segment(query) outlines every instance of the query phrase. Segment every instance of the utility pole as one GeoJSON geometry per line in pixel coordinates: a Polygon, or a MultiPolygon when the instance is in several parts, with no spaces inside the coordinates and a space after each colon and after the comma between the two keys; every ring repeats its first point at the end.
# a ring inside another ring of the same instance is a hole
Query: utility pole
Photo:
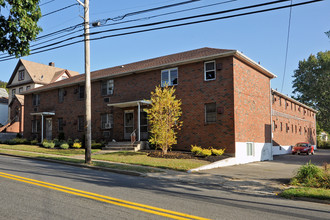
{"type": "Polygon", "coordinates": [[[80,0],[75,0],[84,7],[84,37],[85,59],[85,111],[86,115],[85,120],[85,163],[90,164],[91,162],[91,141],[92,137],[91,132],[91,89],[90,68],[90,46],[89,25],[89,0],[85,0],[83,4],[80,0]]]}

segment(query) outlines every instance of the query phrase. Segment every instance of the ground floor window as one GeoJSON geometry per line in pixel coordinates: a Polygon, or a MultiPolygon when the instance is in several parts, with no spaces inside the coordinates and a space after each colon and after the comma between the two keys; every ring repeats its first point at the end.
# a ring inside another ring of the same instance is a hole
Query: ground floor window
{"type": "Polygon", "coordinates": [[[101,128],[104,129],[111,129],[113,126],[113,115],[111,114],[102,114],[101,117],[101,128]]]}
{"type": "Polygon", "coordinates": [[[40,129],[40,121],[35,119],[36,120],[32,120],[32,133],[37,133],[40,129]]]}
{"type": "Polygon", "coordinates": [[[59,132],[63,132],[63,118],[58,118],[58,130],[59,132]]]}
{"type": "Polygon", "coordinates": [[[205,105],[205,122],[208,123],[212,123],[216,122],[216,103],[208,103],[206,104],[205,105]]]}
{"type": "Polygon", "coordinates": [[[253,143],[247,143],[247,156],[253,156],[254,154],[254,148],[253,143]]]}
{"type": "Polygon", "coordinates": [[[78,116],[78,131],[84,131],[84,116],[78,116]]]}

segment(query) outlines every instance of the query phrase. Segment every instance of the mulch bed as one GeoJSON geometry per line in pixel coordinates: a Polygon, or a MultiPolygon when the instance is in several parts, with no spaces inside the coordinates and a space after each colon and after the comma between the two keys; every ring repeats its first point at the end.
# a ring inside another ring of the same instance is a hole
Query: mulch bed
{"type": "Polygon", "coordinates": [[[173,151],[168,151],[166,155],[163,154],[162,151],[156,150],[149,150],[148,152],[147,150],[147,155],[151,157],[161,158],[174,159],[194,159],[203,160],[211,162],[214,162],[225,159],[231,156],[228,155],[214,156],[203,157],[201,156],[196,156],[191,153],[192,152],[173,151]]]}

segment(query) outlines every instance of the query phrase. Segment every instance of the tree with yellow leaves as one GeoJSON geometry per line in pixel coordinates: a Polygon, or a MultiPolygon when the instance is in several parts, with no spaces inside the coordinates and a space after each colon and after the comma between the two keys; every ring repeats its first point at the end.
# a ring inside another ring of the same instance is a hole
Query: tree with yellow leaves
{"type": "Polygon", "coordinates": [[[177,132],[182,126],[182,121],[179,121],[181,114],[182,116],[181,105],[181,100],[176,99],[174,87],[170,87],[166,86],[162,88],[159,86],[156,87],[155,92],[151,92],[151,108],[146,110],[148,114],[148,119],[151,126],[151,136],[149,142],[153,144],[162,149],[163,154],[167,154],[168,149],[171,149],[172,145],[177,144],[177,132]]]}

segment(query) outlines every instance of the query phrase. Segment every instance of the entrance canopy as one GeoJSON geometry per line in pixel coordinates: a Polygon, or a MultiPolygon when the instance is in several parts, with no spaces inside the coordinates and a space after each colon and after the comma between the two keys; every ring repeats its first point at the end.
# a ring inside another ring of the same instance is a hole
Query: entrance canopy
{"type": "MultiPolygon", "coordinates": [[[[110,104],[106,105],[110,107],[112,106],[115,107],[124,108],[129,107],[133,107],[137,106],[138,107],[138,111],[139,113],[141,109],[140,108],[141,105],[147,105],[151,104],[151,101],[143,100],[136,100],[138,101],[133,101],[117,103],[110,104]]],[[[136,141],[140,141],[141,139],[141,122],[140,115],[138,112],[138,140],[136,141]]]]}
{"type": "Polygon", "coordinates": [[[43,132],[44,128],[43,130],[44,124],[44,116],[54,116],[55,114],[55,112],[39,112],[35,113],[30,113],[30,115],[35,116],[40,116],[42,117],[41,122],[41,142],[42,144],[44,137],[43,132]]]}
{"type": "Polygon", "coordinates": [[[134,101],[124,102],[118,103],[108,104],[107,106],[111,107],[111,106],[115,107],[124,108],[129,107],[133,107],[141,105],[146,105],[151,104],[151,102],[146,100],[136,100],[138,101],[134,101]]]}

